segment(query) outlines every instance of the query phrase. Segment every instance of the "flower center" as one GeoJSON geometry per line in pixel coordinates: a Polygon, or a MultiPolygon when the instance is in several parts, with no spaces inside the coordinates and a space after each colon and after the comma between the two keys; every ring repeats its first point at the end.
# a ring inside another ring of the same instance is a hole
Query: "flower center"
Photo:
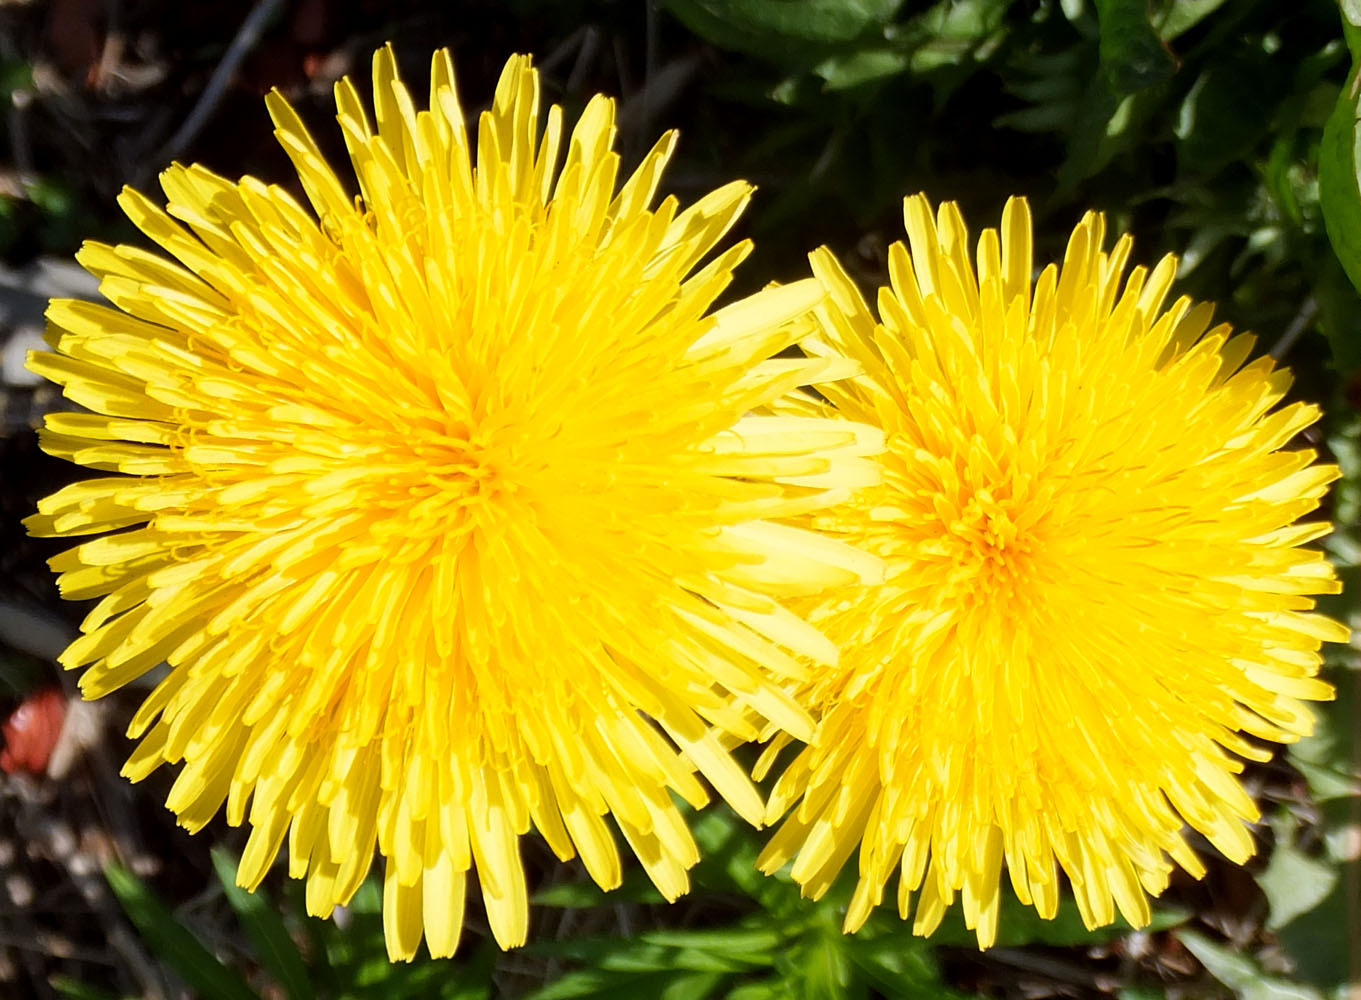
{"type": "Polygon", "coordinates": [[[1030,577],[1035,541],[1030,531],[1018,526],[1014,504],[999,499],[987,487],[976,490],[956,511],[954,516],[942,519],[952,568],[951,579],[959,596],[985,602],[1013,598],[1030,577]]]}
{"type": "Polygon", "coordinates": [[[472,433],[467,435],[431,435],[425,440],[408,444],[410,467],[414,475],[406,484],[407,497],[413,502],[402,513],[407,517],[446,519],[452,515],[457,526],[466,526],[466,519],[476,508],[495,503],[518,490],[513,470],[516,463],[511,449],[493,435],[472,433]]]}

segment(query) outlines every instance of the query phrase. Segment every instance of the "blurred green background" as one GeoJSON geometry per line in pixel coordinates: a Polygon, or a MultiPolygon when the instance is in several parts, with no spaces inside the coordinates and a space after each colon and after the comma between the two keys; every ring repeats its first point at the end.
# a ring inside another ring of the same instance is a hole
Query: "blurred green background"
{"type": "Polygon", "coordinates": [[[87,709],[71,707],[72,683],[50,662],[82,612],[58,600],[43,561],[57,547],[25,538],[18,521],[41,495],[82,474],[38,453],[31,427],[61,400],[18,369],[46,295],[90,292],[66,262],[83,237],[137,240],[112,201],[124,183],[153,191],[157,170],[173,158],[289,185],[292,172],[273,142],[261,95],[276,86],[294,101],[337,162],[343,149],[331,121],[330,86],[344,72],[366,79],[369,53],[392,40],[409,85],[423,92],[432,48],[451,47],[466,109],[484,108],[507,54],[534,53],[548,96],[573,116],[596,91],[621,99],[619,150],[634,164],[666,127],[683,137],[663,186],[687,201],[737,176],[760,187],[740,232],[758,242],[735,293],[804,272],[806,251],[825,242],[868,287],[883,281],[887,246],[901,235],[904,194],[959,200],[974,230],[994,224],[1008,195],[1027,195],[1036,217],[1037,259],[1059,258],[1071,227],[1088,208],[1107,212],[1111,229],[1134,233],[1136,262],[1181,255],[1178,291],[1206,301],[1298,373],[1294,395],[1322,404],[1326,418],[1302,440],[1343,466],[1330,514],[1340,527],[1326,543],[1350,589],[1327,610],[1354,621],[1360,474],[1361,300],[1347,274],[1361,278],[1361,214],[1349,18],[1361,22],[1357,0],[616,0],[162,2],[158,0],[0,0],[0,337],[5,343],[0,474],[0,719],[52,689],[67,718],[60,757],[0,775],[0,997],[116,998],[645,998],[1154,997],[1344,998],[1361,972],[1361,834],[1354,650],[1334,651],[1329,669],[1340,698],[1319,708],[1319,735],[1244,774],[1263,811],[1257,858],[1243,870],[1215,860],[1205,881],[1175,880],[1149,928],[1085,931],[1069,906],[1050,924],[1017,905],[1005,910],[998,947],[980,954],[956,917],[925,943],[890,913],[879,913],[856,938],[840,935],[844,888],[813,905],[786,878],[761,878],[751,866],[762,838],[718,807],[693,818],[704,855],[691,896],[665,907],[638,870],[608,896],[529,837],[524,853],[537,893],[528,948],[497,952],[474,901],[458,959],[388,965],[373,880],[333,923],[305,918],[299,888],[276,874],[256,897],[232,888],[229,870],[243,838],[220,823],[193,839],[174,827],[156,779],[131,790],[115,774],[129,747],[120,734],[138,692],[87,709]]]}

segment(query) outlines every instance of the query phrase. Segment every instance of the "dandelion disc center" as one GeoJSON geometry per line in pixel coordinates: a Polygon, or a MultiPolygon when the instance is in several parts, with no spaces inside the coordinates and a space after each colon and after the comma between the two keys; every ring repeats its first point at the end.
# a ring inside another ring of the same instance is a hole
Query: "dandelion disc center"
{"type": "Polygon", "coordinates": [[[1032,531],[1024,525],[1023,513],[1015,502],[999,497],[993,488],[984,487],[960,498],[954,505],[944,504],[940,524],[952,582],[961,597],[984,601],[1016,597],[1019,591],[1031,581],[1036,540],[1032,531]]]}

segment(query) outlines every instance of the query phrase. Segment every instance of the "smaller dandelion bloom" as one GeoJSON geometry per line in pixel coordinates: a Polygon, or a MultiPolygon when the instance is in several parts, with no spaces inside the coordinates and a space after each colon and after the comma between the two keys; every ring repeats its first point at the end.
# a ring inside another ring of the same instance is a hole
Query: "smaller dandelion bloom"
{"type": "Polygon", "coordinates": [[[848,931],[861,927],[896,869],[898,909],[905,919],[918,892],[914,930],[929,935],[957,893],[982,947],[995,939],[1003,865],[1018,900],[1052,918],[1065,873],[1087,926],[1109,923],[1117,910],[1136,926],[1149,920],[1148,897],[1165,889],[1174,862],[1196,876],[1204,869],[1186,840],[1191,827],[1236,863],[1250,857],[1258,810],[1237,779],[1241,758],[1264,761],[1270,754],[1243,736],[1289,742],[1311,730],[1306,700],[1332,697],[1317,677],[1321,642],[1347,640],[1347,629],[1315,611],[1312,596],[1339,590],[1330,563],[1303,545],[1330,530],[1326,523],[1296,523],[1316,508],[1338,471],[1306,449],[1281,450],[1319,416],[1315,406],[1278,405],[1291,379],[1264,357],[1249,362],[1253,340],[1210,325],[1211,309],[1182,298],[1163,308],[1176,267],[1174,258],[1126,273],[1130,239],[1103,250],[1103,218],[1089,213],[1074,230],[1061,266],[1048,265],[1032,284],[1032,233],[1026,201],[1015,198],[978,242],[974,269],[960,212],[946,203],[935,217],[919,195],[904,204],[910,248],[894,244],[876,318],[828,251],[812,254],[813,270],[831,293],[809,353],[854,357],[864,374],[822,390],[838,413],[885,430],[884,480],[836,511],[809,514],[809,524],[879,554],[888,566],[883,584],[850,589],[823,600],[810,618],[843,646],[841,664],[805,689],[806,702],[821,714],[820,739],[791,761],[770,797],[771,821],[793,808],[760,858],[768,873],[787,862],[806,893],[820,896],[858,848],[859,882],[844,920],[848,931]]]}
{"type": "Polygon", "coordinates": [[[465,125],[447,52],[433,58],[429,110],[416,111],[387,49],[373,59],[376,128],[349,79],[336,86],[337,113],[360,192],[351,196],[291,108],[276,94],[268,107],[313,211],[278,187],[175,165],[162,176],[167,209],[129,190],[120,201],[134,223],[175,260],[128,246],[86,245],[80,256],[114,307],[55,301],[48,314],[55,351],[29,360],[93,413],[50,415],[42,439],[49,452],[123,475],[80,482],[43,501],[28,527],[44,536],[107,533],[52,560],[68,598],[101,598],[63,658],[92,698],[121,687],[165,660],[171,666],[130,724],[139,743],[124,772],[138,780],[165,763],[181,765],[167,804],[192,831],[219,813],[251,829],[237,878],[254,887],[283,847],[312,912],[323,916],[354,894],[378,850],[385,858],[384,920],[390,954],[410,958],[424,935],[433,954],[451,954],[461,931],[467,873],[476,869],[493,935],[506,947],[526,938],[527,891],[518,838],[535,827],[560,858],[578,855],[601,886],[618,884],[621,864],[609,817],[665,896],[682,894],[697,851],[673,799],[706,801],[696,769],[744,816],[759,823],[764,804],[725,748],[767,722],[810,737],[813,722],[782,686],[836,649],[780,602],[878,573],[874,558],[781,520],[823,506],[876,479],[880,432],[841,421],[756,413],[803,383],[846,375],[846,362],[781,358],[824,293],[812,278],[711,310],[748,244],[710,256],[749,198],[749,186],[733,182],[682,210],[673,196],[650,208],[675,137],[668,133],[619,186],[611,100],[593,98],[568,136],[556,106],[540,126],[539,78],[525,56],[510,59],[472,140],[465,125]]]}

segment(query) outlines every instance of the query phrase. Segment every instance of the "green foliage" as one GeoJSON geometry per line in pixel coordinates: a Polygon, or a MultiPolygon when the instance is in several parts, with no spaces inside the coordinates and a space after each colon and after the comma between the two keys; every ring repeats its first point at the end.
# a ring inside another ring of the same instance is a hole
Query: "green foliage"
{"type": "Polygon", "coordinates": [[[59,976],[54,978],[51,984],[57,994],[65,1000],[124,1000],[119,995],[73,979],[59,976]]]}
{"type": "Polygon", "coordinates": [[[883,31],[902,5],[902,0],[665,0],[665,6],[696,34],[722,48],[754,55],[792,66],[811,66],[844,48],[883,40],[883,31]]]}
{"type": "Polygon", "coordinates": [[[1288,925],[1297,918],[1316,909],[1338,884],[1340,872],[1326,860],[1311,857],[1289,842],[1278,843],[1272,853],[1270,864],[1257,880],[1266,896],[1270,909],[1267,927],[1276,930],[1288,925]]]}
{"type": "Polygon", "coordinates": [[[1182,931],[1177,935],[1180,940],[1216,979],[1232,989],[1239,1000],[1322,1000],[1322,994],[1315,989],[1295,983],[1284,977],[1270,975],[1256,959],[1216,943],[1204,935],[1190,931],[1182,931]]]}
{"type": "Polygon", "coordinates": [[[288,1000],[314,1000],[315,993],[309,980],[304,960],[291,939],[283,920],[263,895],[250,893],[235,885],[235,865],[221,848],[212,851],[212,861],[228,902],[247,934],[259,963],[282,989],[288,1000]]]}
{"type": "Polygon", "coordinates": [[[1325,126],[1320,150],[1319,173],[1319,191],[1327,232],[1338,258],[1354,286],[1361,290],[1361,184],[1357,181],[1361,166],[1361,66],[1359,62],[1350,75],[1325,126]]]}
{"type": "MultiPolygon", "coordinates": [[[[818,904],[801,898],[797,886],[785,876],[765,877],[754,867],[760,839],[726,808],[711,808],[692,818],[692,829],[702,857],[692,874],[699,893],[736,902],[734,918],[717,926],[535,942],[527,949],[534,954],[568,960],[580,965],[531,994],[531,1000],[657,996],[754,1000],[760,997],[823,1000],[880,995],[897,998],[949,998],[960,996],[943,984],[929,944],[910,934],[910,925],[880,914],[856,936],[843,935],[840,925],[850,886],[841,884],[818,904]]],[[[536,896],[539,905],[581,905],[587,898],[556,889],[536,896]]]]}
{"type": "Polygon", "coordinates": [[[33,79],[32,68],[26,60],[0,56],[0,100],[6,104],[11,103],[15,94],[31,87],[33,79]]]}
{"type": "MultiPolygon", "coordinates": [[[[1075,901],[1068,895],[1061,897],[1059,908],[1053,919],[1043,919],[1034,908],[1023,906],[1004,890],[1002,896],[996,945],[1000,947],[1022,947],[1032,945],[1056,947],[1086,947],[1117,941],[1135,929],[1120,917],[1107,926],[1089,929],[1085,926],[1075,901]]],[[[949,911],[939,930],[931,938],[932,944],[976,947],[976,935],[965,926],[961,913],[957,907],[949,911]]],[[[1148,932],[1167,930],[1184,924],[1189,916],[1188,912],[1174,907],[1163,906],[1154,909],[1150,923],[1144,930],[1148,932]]]]}
{"type": "Polygon", "coordinates": [[[1146,0],[1095,0],[1100,26],[1099,55],[1103,73],[1114,92],[1119,95],[1130,94],[1168,79],[1176,69],[1176,62],[1149,18],[1149,9],[1146,0]]]}
{"type": "MultiPolygon", "coordinates": [[[[200,1000],[259,1000],[263,997],[308,1000],[482,1000],[491,995],[492,973],[499,952],[490,941],[467,945],[458,960],[434,960],[426,956],[411,963],[390,963],[383,939],[380,879],[370,875],[346,909],[343,922],[307,917],[296,894],[282,911],[266,892],[248,893],[234,885],[234,864],[225,852],[216,850],[212,859],[221,887],[250,947],[243,954],[223,955],[206,941],[206,934],[183,921],[145,881],[115,863],[105,870],[108,884],[147,946],[200,1000]]],[[[119,1000],[93,984],[66,978],[54,985],[66,1000],[119,1000]]]]}
{"type": "MultiPolygon", "coordinates": [[[[709,808],[691,820],[702,859],[693,872],[697,894],[734,901],[732,919],[705,928],[602,935],[531,943],[530,953],[571,961],[578,966],[531,994],[532,1000],[555,1000],[666,995],[662,988],[675,988],[682,997],[752,1000],[759,997],[830,1000],[877,996],[926,1000],[964,997],[945,983],[935,957],[938,947],[978,948],[975,935],[965,927],[957,906],[929,941],[916,937],[890,906],[877,911],[856,935],[842,934],[841,921],[855,879],[850,871],[817,903],[800,897],[798,887],[786,876],[762,877],[754,867],[760,839],[726,808],[709,808]]],[[[1055,920],[1046,921],[1004,893],[998,946],[1090,947],[1125,937],[1132,929],[1122,922],[1092,931],[1085,929],[1072,899],[1065,899],[1055,920]]],[[[575,883],[538,893],[537,905],[574,907],[608,904],[614,895],[575,883]]],[[[1149,932],[1183,925],[1188,913],[1165,907],[1155,912],[1149,932]]],[[[625,886],[626,895],[634,899],[639,885],[625,886]]]]}
{"type": "Polygon", "coordinates": [[[22,698],[43,685],[51,683],[51,668],[48,662],[0,643],[0,696],[22,698]]]}
{"type": "Polygon", "coordinates": [[[211,952],[160,900],[143,881],[131,872],[115,863],[109,865],[105,872],[108,884],[126,913],[148,944],[191,989],[206,1000],[258,1000],[258,995],[211,952]]]}
{"type": "MultiPolygon", "coordinates": [[[[1357,775],[1358,736],[1355,723],[1360,672],[1353,651],[1345,650],[1332,656],[1330,674],[1338,692],[1335,701],[1314,707],[1315,733],[1290,749],[1290,760],[1305,778],[1316,815],[1312,823],[1301,822],[1299,807],[1280,810],[1271,820],[1275,843],[1269,864],[1257,879],[1270,907],[1266,922],[1293,963],[1293,979],[1326,996],[1344,995],[1350,980],[1349,929],[1354,926],[1352,890],[1357,862],[1353,842],[1361,809],[1361,783],[1357,775]]],[[[1353,419],[1330,440],[1345,475],[1338,488],[1339,522],[1343,525],[1329,542],[1344,573],[1355,579],[1356,553],[1352,530],[1356,522],[1345,513],[1354,506],[1358,494],[1357,427],[1353,419]]]]}
{"type": "Polygon", "coordinates": [[[393,963],[388,960],[384,943],[381,913],[381,877],[370,874],[346,908],[343,922],[305,917],[297,883],[289,883],[292,903],[313,986],[318,996],[338,1000],[477,1000],[491,996],[491,972],[499,952],[491,941],[466,941],[457,960],[436,960],[424,955],[413,963],[393,963]]]}
{"type": "MultiPolygon", "coordinates": [[[[664,8],[727,56],[706,77],[705,98],[746,126],[741,135],[713,139],[714,169],[760,179],[750,226],[763,247],[747,276],[753,285],[799,273],[808,247],[828,242],[845,258],[859,248],[869,281],[882,278],[882,245],[901,236],[901,197],[921,189],[935,199],[958,198],[970,219],[991,220],[1008,194],[1026,194],[1036,214],[1041,253],[1054,256],[1079,213],[1091,208],[1110,211],[1112,227],[1135,233],[1137,260],[1150,263],[1165,251],[1183,254],[1181,292],[1219,303],[1222,319],[1279,338],[1296,320],[1323,333],[1339,371],[1361,368],[1361,312],[1328,243],[1320,200],[1320,139],[1343,85],[1348,59],[1333,0],[1281,4],[1273,0],[1117,0],[1023,3],[1018,0],[943,0],[926,4],[818,2],[816,17],[794,18],[792,0],[672,0],[664,8]]],[[[688,143],[719,130],[716,116],[685,128],[688,143]]],[[[1354,239],[1360,225],[1343,228],[1354,239]]]]}

